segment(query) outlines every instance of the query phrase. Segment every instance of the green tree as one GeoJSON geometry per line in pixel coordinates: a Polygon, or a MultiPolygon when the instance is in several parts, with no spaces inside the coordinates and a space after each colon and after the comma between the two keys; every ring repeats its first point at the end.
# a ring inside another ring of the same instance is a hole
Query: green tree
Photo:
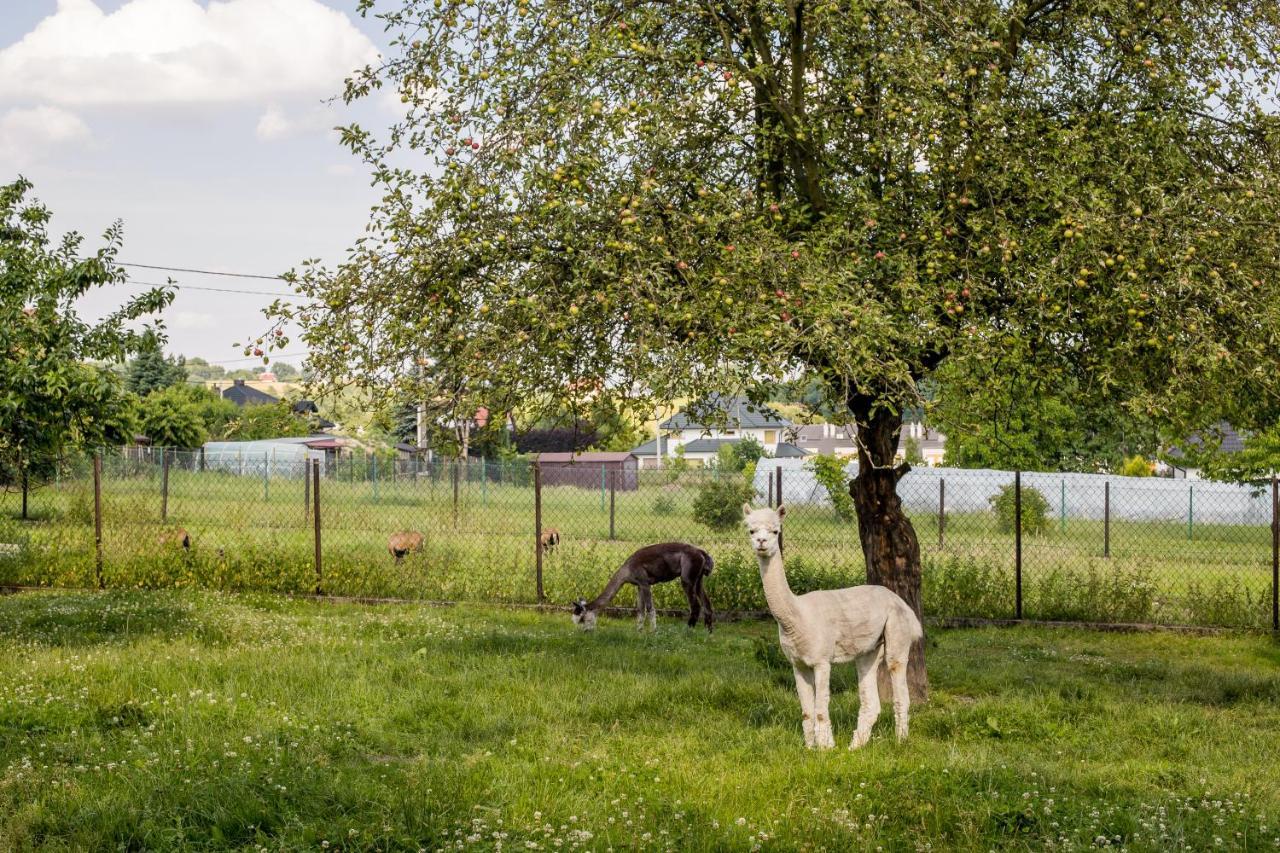
{"type": "Polygon", "coordinates": [[[150,393],[141,403],[141,427],[154,446],[166,448],[193,448],[201,446],[209,436],[199,407],[186,390],[180,386],[173,386],[150,393]]]}
{"type": "Polygon", "coordinates": [[[310,435],[311,431],[307,419],[294,413],[287,402],[282,401],[275,403],[247,406],[241,409],[239,418],[229,423],[226,432],[226,437],[231,440],[244,441],[281,437],[300,437],[310,435]]]}
{"type": "Polygon", "coordinates": [[[87,255],[81,236],[70,232],[54,243],[47,230],[51,211],[27,197],[32,185],[22,178],[0,188],[0,352],[0,468],[6,484],[17,483],[22,488],[22,516],[26,518],[30,480],[46,477],[69,450],[125,441],[131,437],[133,414],[131,401],[113,372],[87,363],[93,361],[117,362],[158,342],[158,326],[138,322],[169,305],[174,291],[157,287],[134,296],[95,324],[83,321],[76,310],[76,300],[93,290],[121,283],[126,277],[114,261],[121,242],[122,226],[117,222],[106,231],[103,246],[87,255]]]}
{"type": "MultiPolygon", "coordinates": [[[[1257,401],[1279,400],[1277,371],[1256,369],[1273,358],[1280,313],[1277,135],[1268,92],[1279,66],[1280,5],[1219,0],[957,2],[797,0],[785,3],[516,0],[403,0],[384,19],[392,34],[387,57],[349,80],[348,100],[392,90],[405,103],[405,115],[385,139],[357,125],[344,129],[343,142],[370,165],[381,197],[366,231],[339,270],[306,265],[295,278],[310,306],[275,306],[275,320],[299,319],[317,378],[432,397],[439,377],[482,382],[522,397],[567,393],[584,381],[666,402],[739,386],[762,401],[780,381],[802,374],[859,429],[859,473],[851,486],[868,576],[919,608],[920,558],[917,539],[895,489],[906,468],[893,466],[903,410],[920,403],[919,385],[950,362],[961,376],[1002,356],[1052,385],[1075,381],[1102,402],[1119,401],[1176,426],[1199,426],[1218,416],[1258,419],[1257,401]],[[434,366],[410,381],[412,364],[434,366]]],[[[909,679],[918,695],[925,686],[922,644],[914,650],[909,679]]]]}
{"type": "Polygon", "coordinates": [[[1264,485],[1275,475],[1280,473],[1280,422],[1242,435],[1243,447],[1236,452],[1221,452],[1221,437],[1211,429],[1201,433],[1198,447],[1187,449],[1187,458],[1177,460],[1177,464],[1185,466],[1189,464],[1200,469],[1201,475],[1209,479],[1245,484],[1264,485]]]}
{"type": "Polygon", "coordinates": [[[924,459],[921,446],[919,440],[912,436],[908,436],[903,442],[904,462],[909,465],[915,466],[924,464],[924,459]]]}
{"type": "Polygon", "coordinates": [[[222,378],[227,374],[225,368],[219,365],[214,365],[199,357],[193,357],[185,361],[185,367],[190,378],[203,381],[222,378]]]}
{"type": "Polygon", "coordinates": [[[157,348],[142,351],[128,362],[125,373],[125,388],[140,397],[145,397],[154,391],[161,390],[186,381],[188,375],[184,359],[180,357],[166,356],[157,348]]]}

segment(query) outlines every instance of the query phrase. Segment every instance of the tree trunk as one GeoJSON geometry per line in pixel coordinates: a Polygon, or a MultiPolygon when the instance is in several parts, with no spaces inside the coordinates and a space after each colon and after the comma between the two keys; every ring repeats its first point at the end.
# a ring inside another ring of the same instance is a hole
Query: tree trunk
{"type": "MultiPolygon", "coordinates": [[[[893,466],[902,421],[901,414],[882,411],[857,417],[859,469],[858,475],[849,485],[857,515],[860,540],[867,568],[867,583],[885,586],[898,594],[919,617],[921,613],[921,565],[919,544],[914,527],[904,512],[896,489],[897,483],[910,469],[908,465],[893,466]]],[[[927,700],[927,680],[923,640],[913,645],[909,662],[908,679],[912,700],[918,702],[927,700]]],[[[889,698],[887,674],[881,666],[880,681],[881,695],[889,698]]]]}

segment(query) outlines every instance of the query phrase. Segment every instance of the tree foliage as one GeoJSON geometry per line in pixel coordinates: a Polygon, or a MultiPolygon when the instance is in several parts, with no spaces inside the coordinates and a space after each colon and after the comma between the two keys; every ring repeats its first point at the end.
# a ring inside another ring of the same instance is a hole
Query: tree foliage
{"type": "Polygon", "coordinates": [[[119,362],[129,354],[155,345],[160,325],[138,323],[171,303],[173,291],[158,287],[126,298],[121,307],[95,323],[85,322],[76,311],[76,300],[93,290],[121,283],[126,276],[114,261],[121,242],[122,226],[116,222],[104,234],[104,245],[86,255],[82,237],[70,232],[55,242],[47,232],[51,211],[28,197],[32,184],[22,179],[0,187],[0,329],[4,329],[0,345],[5,357],[0,358],[0,463],[25,484],[33,476],[42,476],[68,449],[126,442],[132,438],[133,410],[114,373],[88,363],[92,361],[119,362]]]}
{"type": "Polygon", "coordinates": [[[209,436],[201,409],[189,393],[181,386],[171,386],[151,393],[141,402],[141,427],[154,446],[168,448],[195,448],[201,446],[209,436]]]}
{"type": "Polygon", "coordinates": [[[847,488],[846,462],[833,454],[817,454],[810,462],[817,482],[824,487],[832,504],[837,519],[844,521],[852,520],[855,516],[853,503],[847,488]]]}
{"type": "Polygon", "coordinates": [[[294,413],[290,405],[285,400],[274,403],[246,406],[241,409],[238,417],[228,423],[225,434],[227,440],[246,441],[280,437],[301,437],[310,435],[312,431],[306,417],[294,413]]]}
{"type": "Polygon", "coordinates": [[[142,351],[127,363],[125,374],[125,388],[140,397],[145,397],[153,391],[161,390],[186,381],[188,375],[185,360],[181,357],[166,356],[157,348],[142,351]]]}

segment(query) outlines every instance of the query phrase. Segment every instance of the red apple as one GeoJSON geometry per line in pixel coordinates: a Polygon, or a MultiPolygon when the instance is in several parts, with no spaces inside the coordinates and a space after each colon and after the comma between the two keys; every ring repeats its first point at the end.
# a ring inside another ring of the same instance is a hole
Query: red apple
{"type": "Polygon", "coordinates": [[[801,256],[798,250],[793,250],[792,249],[791,254],[792,259],[797,259],[801,256]]]}
{"type": "Polygon", "coordinates": [[[887,256],[885,252],[881,251],[877,251],[874,257],[878,260],[884,260],[887,256]]]}
{"type": "Polygon", "coordinates": [[[724,71],[722,75],[723,79],[727,82],[732,80],[733,76],[733,73],[729,71],[724,71]]]}
{"type": "Polygon", "coordinates": [[[445,150],[446,155],[450,157],[454,156],[457,150],[452,146],[448,146],[445,150]]]}

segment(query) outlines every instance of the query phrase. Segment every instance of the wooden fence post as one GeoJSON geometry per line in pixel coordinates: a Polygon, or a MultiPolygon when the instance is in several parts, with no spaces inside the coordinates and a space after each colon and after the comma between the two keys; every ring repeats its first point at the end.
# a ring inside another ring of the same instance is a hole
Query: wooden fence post
{"type": "Polygon", "coordinates": [[[170,458],[169,450],[166,448],[162,450],[162,471],[161,494],[161,515],[162,521],[167,521],[167,517],[169,490],[170,458]]]}
{"type": "Polygon", "coordinates": [[[542,489],[540,463],[534,461],[533,467],[535,510],[535,540],[536,562],[536,596],[539,603],[544,602],[543,571],[542,522],[542,489]]]}
{"type": "MultiPolygon", "coordinates": [[[[779,507],[783,506],[783,469],[779,464],[776,468],[777,485],[776,490],[777,504],[779,507]]],[[[783,531],[780,526],[778,533],[778,544],[780,553],[783,548],[783,531]]]]}
{"type": "Polygon", "coordinates": [[[93,455],[94,512],[95,538],[95,579],[99,589],[104,589],[102,541],[102,520],[101,487],[102,469],[100,452],[95,451],[93,455]]]}
{"type": "Polygon", "coordinates": [[[615,469],[610,472],[609,493],[609,539],[612,540],[616,539],[616,529],[615,525],[616,509],[616,494],[618,470],[615,469]]]}
{"type": "Polygon", "coordinates": [[[1023,556],[1022,549],[1022,504],[1021,471],[1015,471],[1015,615],[1016,619],[1022,619],[1023,611],[1022,563],[1023,556]]]}
{"type": "Polygon", "coordinates": [[[313,499],[314,545],[315,595],[323,595],[322,582],[322,559],[320,479],[320,466],[318,460],[312,460],[312,495],[313,499]]]}

